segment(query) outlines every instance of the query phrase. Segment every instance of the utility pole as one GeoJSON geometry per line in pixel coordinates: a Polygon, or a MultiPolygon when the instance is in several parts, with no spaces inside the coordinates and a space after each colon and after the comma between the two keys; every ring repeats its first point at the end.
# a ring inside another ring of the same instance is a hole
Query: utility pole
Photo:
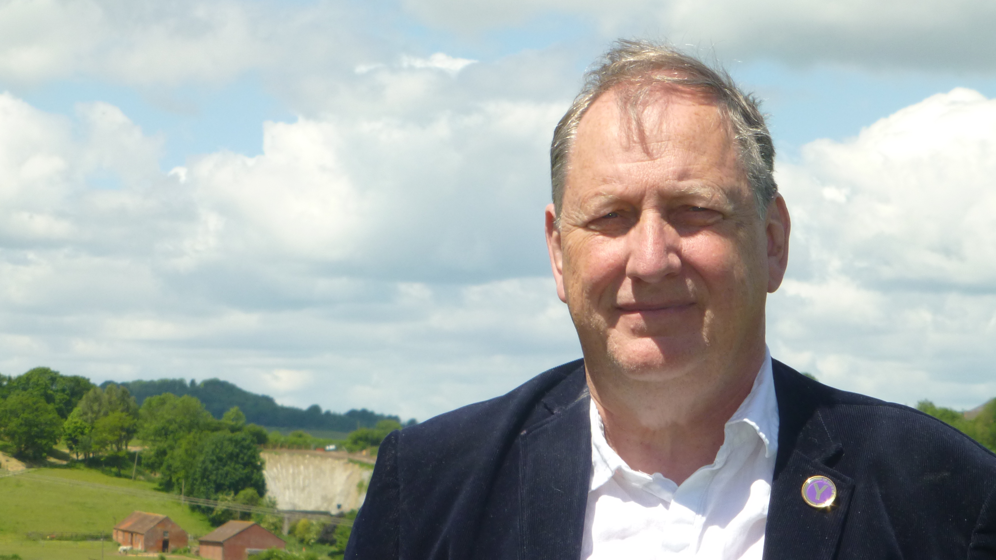
{"type": "Polygon", "coordinates": [[[133,473],[132,480],[134,481],[136,477],[137,469],[137,464],[140,452],[140,451],[136,450],[135,456],[135,460],[133,468],[133,473]]]}

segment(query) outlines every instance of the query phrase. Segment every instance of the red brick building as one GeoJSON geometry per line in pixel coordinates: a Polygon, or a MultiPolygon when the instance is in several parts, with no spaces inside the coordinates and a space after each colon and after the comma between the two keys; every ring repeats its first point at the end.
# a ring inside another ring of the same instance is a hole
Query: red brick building
{"type": "Polygon", "coordinates": [[[165,515],[141,512],[136,511],[114,527],[113,539],[123,546],[131,546],[135,550],[150,552],[169,552],[188,546],[188,536],[184,530],[165,515]]]}
{"type": "Polygon", "coordinates": [[[230,521],[199,539],[199,556],[213,560],[247,560],[249,551],[262,550],[273,548],[285,549],[284,541],[272,533],[255,523],[246,521],[230,521]]]}

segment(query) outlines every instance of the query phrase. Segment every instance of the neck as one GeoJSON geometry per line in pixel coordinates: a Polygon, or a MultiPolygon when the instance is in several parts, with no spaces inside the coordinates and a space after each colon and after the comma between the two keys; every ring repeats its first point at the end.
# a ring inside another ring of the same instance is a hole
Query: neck
{"type": "Polygon", "coordinates": [[[648,473],[659,473],[679,484],[700,468],[713,462],[725,438],[725,425],[750,392],[764,358],[763,352],[760,358],[751,360],[737,371],[717,376],[716,371],[682,376],[662,381],[629,380],[620,384],[618,377],[609,384],[600,376],[587,372],[589,390],[603,422],[607,442],[631,468],[648,473]]]}

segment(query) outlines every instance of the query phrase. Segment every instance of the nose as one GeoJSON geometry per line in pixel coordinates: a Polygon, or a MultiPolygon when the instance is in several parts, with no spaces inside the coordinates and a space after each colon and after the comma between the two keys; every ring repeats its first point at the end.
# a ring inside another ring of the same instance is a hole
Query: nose
{"type": "Polygon", "coordinates": [[[658,282],[671,275],[677,274],[681,267],[681,261],[679,253],[680,239],[678,232],[659,215],[655,213],[647,212],[642,214],[637,225],[628,232],[629,250],[627,265],[627,276],[650,283],[658,282]]]}

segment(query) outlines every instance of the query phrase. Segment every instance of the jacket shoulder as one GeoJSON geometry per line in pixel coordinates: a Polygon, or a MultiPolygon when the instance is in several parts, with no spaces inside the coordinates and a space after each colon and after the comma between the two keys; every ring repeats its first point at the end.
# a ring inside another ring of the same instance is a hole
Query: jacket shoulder
{"type": "Polygon", "coordinates": [[[520,434],[531,426],[553,416],[586,393],[583,363],[579,360],[548,370],[502,396],[460,408],[390,434],[381,446],[364,505],[359,509],[346,559],[431,558],[472,557],[483,519],[488,515],[510,515],[515,511],[518,456],[516,442],[520,434]],[[497,509],[487,509],[497,499],[497,509]]]}
{"type": "MultiPolygon", "coordinates": [[[[794,403],[788,405],[791,414],[798,411],[797,402],[802,400],[839,439],[853,449],[857,446],[871,452],[875,450],[884,451],[900,449],[917,450],[919,455],[938,456],[943,455],[959,457],[962,461],[978,462],[979,468],[996,470],[996,454],[952,426],[932,416],[908,406],[830,387],[799,373],[782,363],[774,362],[776,390],[793,395],[794,403]]],[[[779,408],[786,405],[779,399],[779,408]]]]}
{"type": "Polygon", "coordinates": [[[413,451],[417,450],[435,456],[444,456],[452,452],[466,453],[468,446],[473,449],[494,438],[518,433],[532,424],[554,413],[574,400],[586,390],[583,361],[576,360],[548,370],[534,377],[505,395],[459,408],[402,430],[399,437],[399,445],[402,450],[413,451]]]}

